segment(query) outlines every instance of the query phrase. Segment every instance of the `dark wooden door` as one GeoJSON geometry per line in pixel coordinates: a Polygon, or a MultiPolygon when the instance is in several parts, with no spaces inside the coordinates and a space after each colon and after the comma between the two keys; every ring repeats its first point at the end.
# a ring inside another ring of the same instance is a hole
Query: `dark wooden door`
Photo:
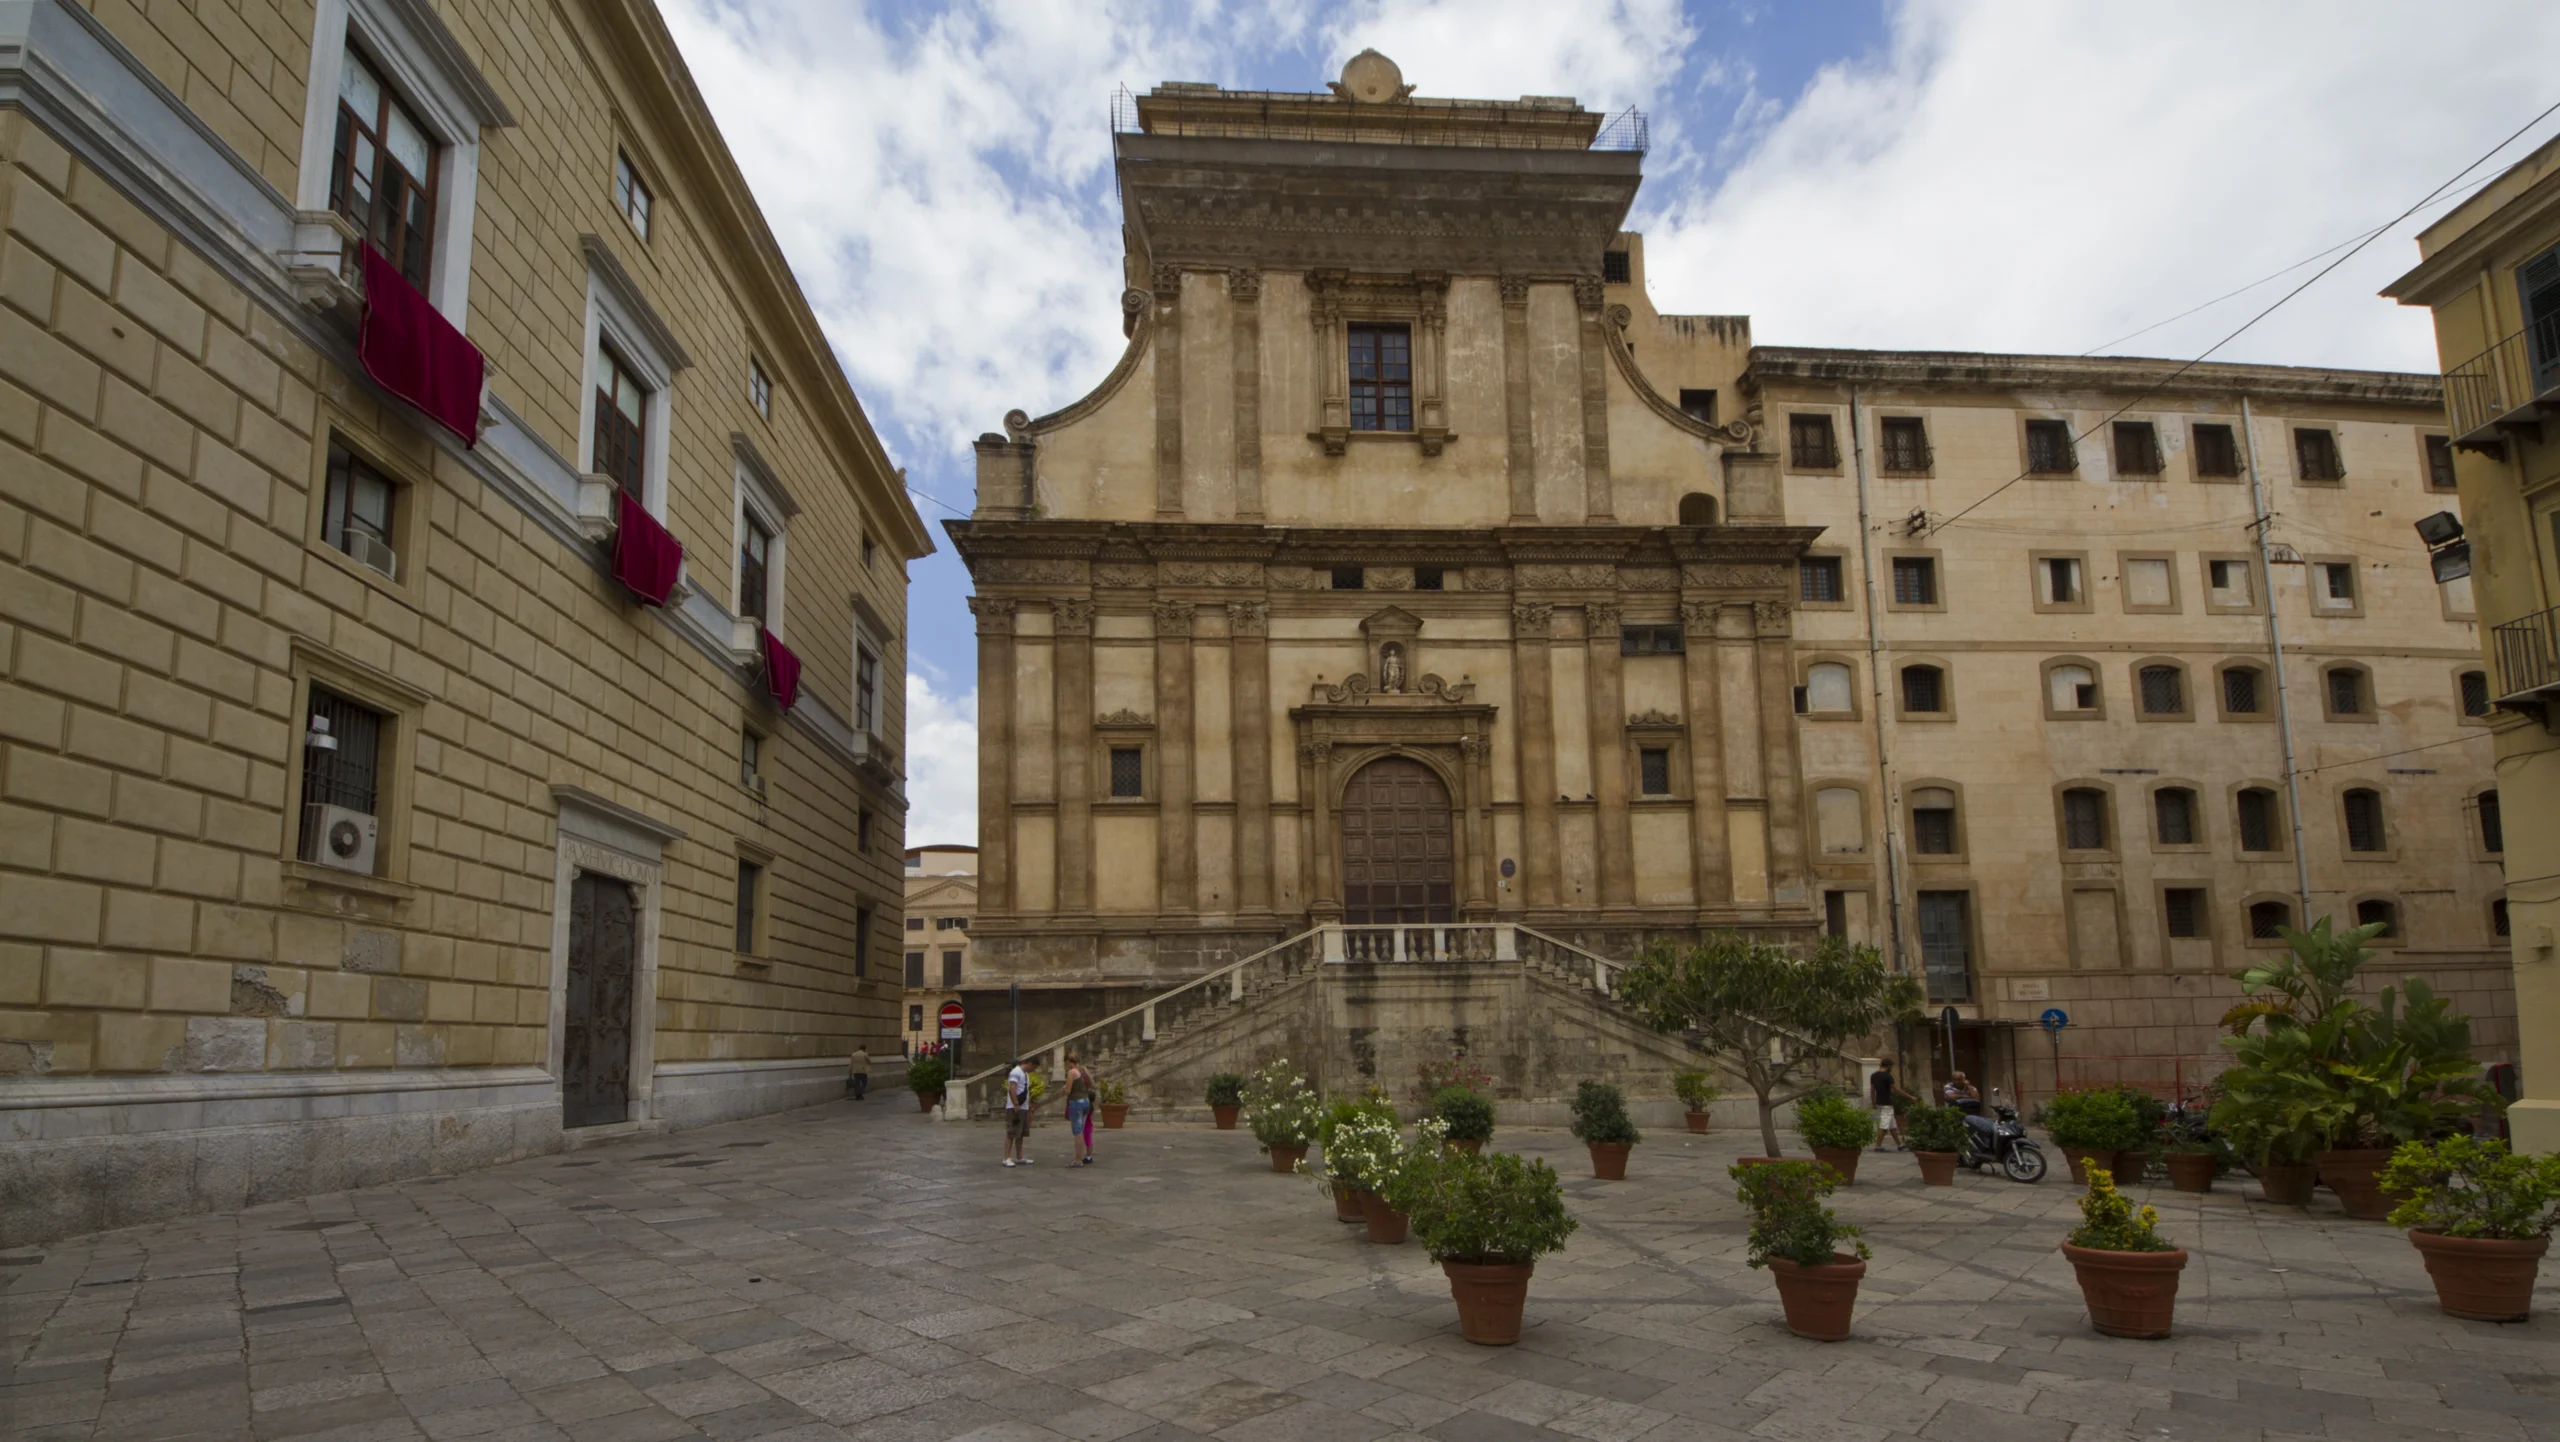
{"type": "Polygon", "coordinates": [[[1348,783],[1340,810],[1345,920],[1352,924],[1441,923],[1455,921],[1451,802],[1442,781],[1427,766],[1405,757],[1384,757],[1363,767],[1348,783]]]}
{"type": "Polygon", "coordinates": [[[621,1122],[627,1118],[630,1070],[636,939],[635,901],[630,886],[612,878],[582,873],[573,882],[567,985],[563,1088],[564,1126],[571,1128],[621,1122]]]}

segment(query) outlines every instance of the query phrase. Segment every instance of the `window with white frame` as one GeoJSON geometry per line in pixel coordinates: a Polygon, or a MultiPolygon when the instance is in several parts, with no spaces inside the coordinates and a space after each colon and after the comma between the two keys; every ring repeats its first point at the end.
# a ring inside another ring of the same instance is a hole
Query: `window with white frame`
{"type": "Polygon", "coordinates": [[[881,718],[879,690],[881,669],[879,643],[863,615],[857,610],[854,628],[853,729],[861,734],[878,731],[881,718]]]}
{"type": "MultiPolygon", "coordinates": [[[[334,213],[387,257],[453,324],[462,325],[467,312],[478,156],[482,130],[516,123],[496,93],[431,7],[398,0],[319,0],[314,9],[295,208],[314,215],[334,213]]],[[[338,239],[323,226],[299,225],[292,249],[297,254],[335,254],[338,239]]]]}
{"type": "Polygon", "coordinates": [[[789,524],[799,509],[787,491],[756,462],[743,442],[738,443],[732,515],[736,557],[733,578],[734,614],[742,619],[752,619],[777,636],[782,635],[789,524]]]}
{"type": "Polygon", "coordinates": [[[589,269],[585,348],[587,380],[581,395],[582,472],[611,480],[654,516],[665,517],[674,376],[691,361],[603,239],[590,235],[581,238],[589,269]]]}
{"type": "Polygon", "coordinates": [[[638,237],[645,242],[649,238],[653,197],[649,186],[627,153],[617,151],[613,187],[613,198],[616,209],[622,213],[638,237]]]}

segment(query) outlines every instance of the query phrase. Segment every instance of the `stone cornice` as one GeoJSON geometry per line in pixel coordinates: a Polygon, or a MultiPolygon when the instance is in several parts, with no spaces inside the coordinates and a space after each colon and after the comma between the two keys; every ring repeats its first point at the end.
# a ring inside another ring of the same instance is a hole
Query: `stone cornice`
{"type": "Polygon", "coordinates": [[[1176,587],[1258,585],[1229,575],[1238,565],[1399,567],[1421,565],[1477,571],[1634,568],[1666,572],[1675,567],[1791,565],[1823,531],[1813,526],[1747,526],[1698,529],[1612,526],[1493,527],[1480,529],[1332,528],[949,520],[945,524],[962,559],[984,585],[1080,586],[1089,574],[1098,585],[1176,587]]]}
{"type": "Polygon", "coordinates": [[[2496,183],[2420,233],[2420,247],[2432,246],[2420,263],[2382,289],[2380,295],[2413,305],[2435,305],[2476,285],[2483,267],[2496,264],[2493,258],[2504,251],[2510,264],[2548,247],[2552,225],[2560,219],[2560,159],[2551,158],[2560,141],[2554,141],[2511,168],[2509,174],[2540,162],[2552,167],[2516,194],[2495,198],[2496,183]],[[2465,212],[2486,201],[2487,211],[2465,221],[2465,212]],[[2514,253],[2519,237],[2525,240],[2524,255],[2514,253]],[[2464,222],[2462,230],[2449,229],[2456,222],[2464,222]]]}
{"type": "Polygon", "coordinates": [[[2357,404],[2435,409],[2442,407],[2441,379],[2435,375],[2157,359],[1942,352],[1787,348],[1754,346],[1741,384],[1753,396],[1770,383],[1865,384],[1912,389],[2147,391],[2157,387],[2164,407],[2174,397],[2204,395],[2317,405],[2357,404]]]}

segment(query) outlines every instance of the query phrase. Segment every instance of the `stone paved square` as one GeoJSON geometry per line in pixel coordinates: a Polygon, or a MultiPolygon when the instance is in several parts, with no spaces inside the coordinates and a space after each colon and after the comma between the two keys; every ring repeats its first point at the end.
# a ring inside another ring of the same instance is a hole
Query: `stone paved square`
{"type": "Polygon", "coordinates": [[[998,1128],[933,1124],[895,1094],[401,1184],[88,1237],[0,1256],[10,1372],[0,1399],[0,1435],[21,1442],[190,1438],[378,1442],[406,1439],[1016,1442],[1342,1442],[1765,1439],[1769,1442],[2157,1442],[2161,1439],[2534,1442],[2560,1436],[2560,1280],[2547,1269],[2532,1322],[2501,1327],[2444,1318],[2413,1250],[2389,1227],[2251,1202],[2231,1180],[2201,1199],[2150,1188],[2170,1237],[2191,1249],[2174,1339],[2150,1344],[2095,1336],[2057,1247],[2075,1195],[2058,1171],[2037,1187],[1961,1173],[1954,1189],[1924,1190],[1908,1157],[1874,1153],[1835,1203],[1875,1247],[1852,1342],[1821,1345],[1785,1333],[1771,1282],[1742,1264],[1743,1221],[1723,1171],[1749,1138],[1650,1132],[1625,1183],[1598,1183],[1564,1132],[1506,1128],[1495,1145],[1556,1163],[1582,1228],[1564,1254],[1540,1262],[1520,1346],[1488,1350],[1461,1341],[1444,1280],[1416,1245],[1372,1247],[1306,1181],[1272,1174],[1248,1134],[1156,1125],[1098,1134],[1098,1165],[1072,1168],[1063,1129],[1042,1127],[1030,1169],[1002,1169],[998,1128]]]}

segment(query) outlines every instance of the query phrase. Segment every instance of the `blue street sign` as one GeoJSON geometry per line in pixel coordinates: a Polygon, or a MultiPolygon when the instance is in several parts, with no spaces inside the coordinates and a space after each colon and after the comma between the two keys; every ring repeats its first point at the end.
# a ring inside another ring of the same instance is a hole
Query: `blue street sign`
{"type": "Polygon", "coordinates": [[[2069,1023],[2068,1015],[2063,1009],[2056,1007],[2047,1009],[2040,1014],[2040,1023],[2050,1031],[2058,1031],[2066,1027],[2069,1023]]]}

